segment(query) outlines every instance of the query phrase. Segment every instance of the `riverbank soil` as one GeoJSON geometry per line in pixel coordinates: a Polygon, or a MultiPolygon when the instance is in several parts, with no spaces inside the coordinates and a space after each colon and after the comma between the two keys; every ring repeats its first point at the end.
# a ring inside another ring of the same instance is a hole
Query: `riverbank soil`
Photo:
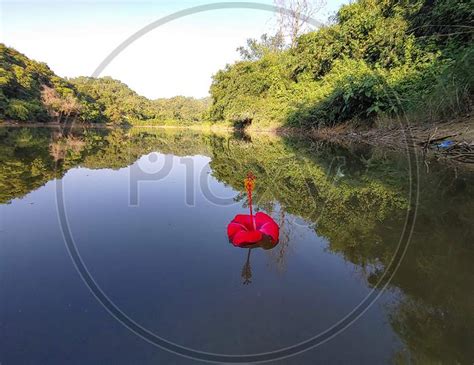
{"type": "Polygon", "coordinates": [[[420,149],[426,154],[445,159],[462,163],[474,164],[474,117],[469,115],[464,117],[446,122],[416,124],[404,123],[399,122],[398,126],[386,127],[377,127],[368,129],[358,128],[351,124],[345,124],[333,127],[313,129],[310,133],[312,137],[329,140],[335,142],[346,142],[363,143],[382,146],[397,149],[405,147],[407,144],[411,147],[420,149]]]}

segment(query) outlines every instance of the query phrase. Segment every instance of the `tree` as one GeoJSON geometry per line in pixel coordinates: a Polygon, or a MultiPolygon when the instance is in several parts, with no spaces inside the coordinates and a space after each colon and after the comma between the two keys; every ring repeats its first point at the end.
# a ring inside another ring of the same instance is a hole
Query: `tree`
{"type": "Polygon", "coordinates": [[[241,56],[243,60],[248,61],[253,61],[261,59],[266,53],[271,52],[278,52],[283,50],[285,46],[284,36],[279,30],[274,36],[270,36],[267,34],[263,34],[260,38],[260,42],[256,39],[247,39],[247,46],[242,46],[237,49],[241,56]]]}
{"type": "Polygon", "coordinates": [[[322,0],[274,0],[275,6],[279,7],[278,20],[281,34],[282,34],[290,39],[290,43],[292,47],[296,45],[296,42],[299,36],[309,29],[308,27],[313,16],[322,8],[324,4],[322,0]]]}
{"type": "Polygon", "coordinates": [[[292,38],[293,46],[278,52],[267,52],[268,38],[263,37],[261,42],[250,40],[247,47],[239,49],[244,59],[228,66],[214,75],[210,91],[213,102],[210,111],[211,120],[233,122],[235,126],[249,125],[287,125],[301,127],[331,126],[351,120],[357,120],[371,126],[379,118],[396,118],[402,110],[413,120],[430,121],[464,115],[471,110],[474,79],[471,66],[474,53],[471,31],[468,35],[470,13],[466,10],[468,1],[442,0],[429,3],[423,0],[404,2],[396,0],[358,0],[342,6],[334,17],[332,23],[315,31],[302,34],[312,12],[309,0],[279,0],[275,3],[282,7],[279,15],[281,35],[292,38]],[[439,29],[439,24],[449,24],[454,23],[460,33],[444,37],[452,27],[439,29]]]}
{"type": "Polygon", "coordinates": [[[47,86],[43,86],[41,93],[41,99],[46,109],[49,116],[53,118],[56,118],[58,122],[62,121],[64,116],[66,121],[72,115],[77,114],[81,111],[81,106],[77,99],[72,95],[61,96],[56,90],[52,88],[47,86]]]}
{"type": "Polygon", "coordinates": [[[73,86],[69,82],[53,73],[46,64],[32,60],[15,50],[0,43],[0,118],[6,118],[17,121],[42,122],[47,122],[53,117],[61,119],[72,115],[76,116],[80,111],[78,96],[73,86]]]}

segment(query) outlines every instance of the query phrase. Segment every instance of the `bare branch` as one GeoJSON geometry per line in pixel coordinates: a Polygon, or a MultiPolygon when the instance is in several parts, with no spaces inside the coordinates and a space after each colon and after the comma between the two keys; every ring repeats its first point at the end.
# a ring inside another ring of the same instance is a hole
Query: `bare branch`
{"type": "Polygon", "coordinates": [[[298,37],[309,30],[309,20],[314,17],[315,14],[323,8],[324,4],[324,0],[274,0],[275,5],[281,9],[278,15],[278,20],[280,32],[290,39],[290,44],[293,48],[296,44],[298,37]]]}

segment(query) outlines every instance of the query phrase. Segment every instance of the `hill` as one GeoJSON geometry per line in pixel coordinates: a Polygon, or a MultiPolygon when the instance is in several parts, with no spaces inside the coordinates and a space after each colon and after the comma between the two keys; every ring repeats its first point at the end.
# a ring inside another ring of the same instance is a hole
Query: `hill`
{"type": "Polygon", "coordinates": [[[22,122],[54,122],[65,123],[71,120],[76,120],[86,123],[135,124],[160,124],[168,122],[181,123],[192,123],[201,121],[205,118],[209,103],[209,99],[197,99],[180,96],[169,99],[150,100],[138,94],[120,81],[107,77],[100,78],[82,77],[67,79],[57,76],[46,64],[32,60],[14,49],[0,43],[0,119],[22,122]]]}

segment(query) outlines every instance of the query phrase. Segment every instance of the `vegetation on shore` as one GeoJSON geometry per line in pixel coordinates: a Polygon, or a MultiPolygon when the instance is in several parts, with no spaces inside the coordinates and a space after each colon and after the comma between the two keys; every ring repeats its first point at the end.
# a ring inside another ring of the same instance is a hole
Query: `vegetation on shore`
{"type": "Polygon", "coordinates": [[[6,119],[25,122],[29,121],[46,122],[51,120],[53,116],[58,119],[63,119],[63,114],[72,117],[76,117],[80,108],[81,101],[78,97],[77,93],[72,84],[54,74],[46,64],[34,61],[13,49],[0,44],[0,119],[6,119]]]}
{"type": "Polygon", "coordinates": [[[268,43],[266,38],[259,43],[249,41],[249,46],[242,54],[244,59],[215,74],[211,90],[213,101],[210,113],[214,121],[231,120],[237,125],[282,125],[309,127],[332,126],[352,119],[370,125],[376,120],[406,113],[414,119],[423,121],[458,116],[471,108],[474,76],[472,65],[474,64],[473,30],[474,18],[471,0],[406,1],[402,0],[360,0],[340,8],[332,24],[315,31],[304,34],[297,39],[295,46],[283,50],[268,43]]]}
{"type": "Polygon", "coordinates": [[[172,121],[179,124],[190,123],[202,122],[209,105],[210,99],[206,98],[202,99],[197,99],[189,97],[179,96],[167,99],[163,98],[154,100],[150,100],[138,94],[129,88],[126,84],[108,77],[100,78],[80,77],[70,80],[80,94],[85,95],[101,105],[102,115],[106,122],[115,124],[120,123],[125,123],[134,125],[147,124],[145,125],[162,124],[166,124],[172,121]]]}
{"type": "Polygon", "coordinates": [[[453,118],[468,112],[472,108],[474,51],[473,42],[474,13],[471,0],[359,0],[351,4],[342,6],[330,24],[317,30],[293,37],[287,46],[280,32],[273,36],[264,35],[260,40],[249,40],[246,47],[240,47],[241,60],[216,73],[210,90],[211,98],[197,99],[178,96],[170,99],[150,100],[139,95],[122,82],[107,77],[103,78],[80,77],[73,79],[63,79],[54,74],[46,64],[31,60],[15,50],[0,44],[0,120],[37,122],[78,120],[82,122],[142,125],[189,125],[199,123],[230,123],[238,127],[250,124],[262,128],[270,126],[309,127],[333,126],[350,120],[366,126],[406,113],[413,120],[424,121],[453,118]]]}
{"type": "Polygon", "coordinates": [[[64,79],[56,75],[46,64],[34,61],[17,51],[0,43],[0,120],[9,120],[21,122],[54,122],[63,123],[73,120],[90,123],[131,124],[165,124],[170,121],[181,123],[194,123],[202,120],[209,106],[209,99],[196,99],[179,96],[168,99],[151,100],[139,95],[122,82],[108,77],[100,78],[82,77],[71,79],[64,79]]]}

